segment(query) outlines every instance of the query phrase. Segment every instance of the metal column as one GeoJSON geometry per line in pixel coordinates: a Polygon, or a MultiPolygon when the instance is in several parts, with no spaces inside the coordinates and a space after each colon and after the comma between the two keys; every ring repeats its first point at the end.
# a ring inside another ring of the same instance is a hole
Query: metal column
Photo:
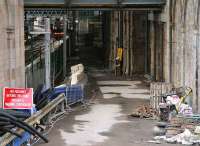
{"type": "Polygon", "coordinates": [[[66,33],[67,29],[67,18],[65,13],[64,18],[64,30],[63,45],[63,73],[64,79],[67,73],[67,68],[66,70],[67,62],[67,44],[66,39],[67,41],[67,34],[66,36],[67,31],[66,33]]]}
{"type": "Polygon", "coordinates": [[[45,33],[46,31],[45,36],[45,81],[46,89],[52,88],[51,87],[51,74],[50,70],[51,68],[50,64],[51,66],[50,61],[51,50],[50,47],[50,20],[49,18],[45,18],[45,33]]]}
{"type": "Polygon", "coordinates": [[[145,60],[144,61],[144,68],[145,74],[148,74],[148,12],[146,12],[146,17],[145,15],[146,19],[145,22],[146,20],[146,24],[145,28],[146,26],[145,31],[146,31],[145,34],[145,43],[144,56],[145,60]]]}

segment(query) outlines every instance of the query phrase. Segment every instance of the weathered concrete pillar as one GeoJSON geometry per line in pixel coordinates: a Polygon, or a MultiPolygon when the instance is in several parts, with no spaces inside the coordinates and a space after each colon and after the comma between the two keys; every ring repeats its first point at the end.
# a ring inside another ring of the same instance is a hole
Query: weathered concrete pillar
{"type": "Polygon", "coordinates": [[[154,18],[154,14],[153,12],[149,14],[149,18],[148,18],[150,22],[149,25],[150,23],[149,29],[150,27],[149,34],[150,32],[149,36],[149,40],[150,38],[149,43],[150,43],[149,46],[151,53],[151,57],[150,70],[150,74],[155,80],[155,27],[154,18]]]}
{"type": "MultiPolygon", "coordinates": [[[[24,87],[25,85],[25,66],[24,45],[24,11],[23,0],[1,0],[0,3],[0,19],[1,17],[0,26],[0,58],[0,99],[2,102],[2,93],[4,87],[24,87]]],[[[0,106],[3,104],[0,102],[0,106]]]]}
{"type": "Polygon", "coordinates": [[[164,40],[163,44],[164,43],[163,49],[164,53],[163,58],[164,56],[163,61],[163,73],[164,73],[163,75],[164,81],[169,83],[170,81],[171,83],[172,75],[171,70],[172,72],[171,65],[172,63],[171,56],[172,58],[171,54],[170,43],[172,43],[170,39],[170,24],[169,19],[170,21],[169,12],[169,0],[167,0],[167,2],[165,8],[164,10],[163,8],[163,11],[160,16],[160,21],[164,23],[164,31],[165,33],[164,40]]]}
{"type": "Polygon", "coordinates": [[[52,88],[51,87],[51,56],[50,41],[50,19],[48,18],[43,19],[45,20],[45,83],[46,89],[52,88]]]}
{"type": "Polygon", "coordinates": [[[166,39],[165,41],[167,44],[164,55],[165,57],[165,79],[167,82],[170,78],[175,87],[186,86],[190,86],[193,90],[192,104],[194,111],[200,112],[200,107],[199,109],[200,102],[199,98],[200,88],[200,78],[199,80],[200,73],[199,69],[200,59],[200,53],[199,51],[200,47],[199,43],[200,39],[199,35],[200,29],[200,22],[199,24],[200,16],[199,10],[200,8],[200,1],[198,0],[189,1],[187,0],[180,1],[172,0],[168,0],[166,5],[165,10],[161,16],[165,16],[166,20],[167,27],[166,34],[166,39]],[[171,56],[171,63],[169,63],[169,56],[171,56]],[[169,5],[169,2],[172,2],[172,5],[169,5]],[[171,72],[171,76],[170,76],[169,71],[171,72]],[[172,36],[170,41],[170,35],[172,36]],[[169,49],[171,44],[171,50],[169,49]]]}

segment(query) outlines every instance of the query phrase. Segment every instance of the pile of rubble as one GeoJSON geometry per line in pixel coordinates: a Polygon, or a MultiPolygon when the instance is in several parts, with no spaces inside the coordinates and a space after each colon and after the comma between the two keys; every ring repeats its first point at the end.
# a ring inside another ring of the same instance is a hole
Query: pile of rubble
{"type": "Polygon", "coordinates": [[[149,118],[154,119],[158,116],[158,112],[154,109],[152,108],[148,105],[144,105],[140,106],[133,112],[128,116],[139,118],[149,118]]]}
{"type": "Polygon", "coordinates": [[[168,143],[178,143],[186,145],[200,144],[200,117],[199,115],[198,115],[187,117],[183,116],[182,117],[177,116],[177,117],[170,120],[170,122],[166,123],[166,125],[165,127],[161,127],[158,123],[154,128],[154,134],[158,136],[153,137],[156,142],[164,141],[168,143]]]}
{"type": "Polygon", "coordinates": [[[164,141],[168,143],[178,143],[187,145],[200,144],[200,115],[194,114],[191,106],[188,101],[190,100],[187,98],[191,98],[192,90],[191,88],[185,88],[185,89],[182,95],[175,94],[171,95],[163,96],[163,100],[159,104],[159,121],[154,128],[154,133],[155,137],[153,142],[158,143],[162,143],[160,142],[164,141]]]}

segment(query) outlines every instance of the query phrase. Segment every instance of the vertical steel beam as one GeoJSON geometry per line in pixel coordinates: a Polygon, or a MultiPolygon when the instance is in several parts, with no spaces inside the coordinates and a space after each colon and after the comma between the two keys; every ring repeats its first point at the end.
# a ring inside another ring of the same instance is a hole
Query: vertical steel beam
{"type": "Polygon", "coordinates": [[[45,84],[47,89],[50,88],[51,88],[51,73],[50,68],[51,70],[50,57],[51,53],[50,46],[50,20],[49,18],[45,18],[45,33],[46,31],[45,36],[45,84]]]}
{"type": "Polygon", "coordinates": [[[173,17],[172,19],[173,15],[172,11],[173,5],[173,1],[171,0],[169,0],[169,8],[170,6],[169,13],[169,17],[170,19],[169,24],[170,22],[169,26],[170,24],[169,29],[169,43],[170,41],[169,48],[170,54],[169,58],[170,58],[169,63],[169,67],[170,69],[169,74],[170,78],[169,76],[169,82],[172,82],[173,80],[173,43],[172,45],[173,37],[173,30],[172,21],[173,17]]]}
{"type": "MultiPolygon", "coordinates": [[[[33,35],[31,35],[31,53],[32,51],[31,56],[31,67],[32,75],[32,79],[31,77],[32,81],[31,80],[32,84],[33,86],[34,84],[34,53],[33,55],[34,51],[33,44],[34,38],[33,40],[33,35]]],[[[29,32],[30,32],[30,31],[29,30],[29,32]]]]}
{"type": "Polygon", "coordinates": [[[146,27],[145,30],[145,44],[144,57],[145,55],[144,66],[145,74],[149,73],[148,72],[148,12],[146,12],[145,21],[146,25],[144,26],[146,27]]]}
{"type": "Polygon", "coordinates": [[[66,35],[67,27],[67,18],[65,13],[64,18],[64,30],[63,45],[63,74],[64,78],[65,78],[67,71],[66,67],[67,65],[67,46],[66,37],[67,33],[66,35]]]}

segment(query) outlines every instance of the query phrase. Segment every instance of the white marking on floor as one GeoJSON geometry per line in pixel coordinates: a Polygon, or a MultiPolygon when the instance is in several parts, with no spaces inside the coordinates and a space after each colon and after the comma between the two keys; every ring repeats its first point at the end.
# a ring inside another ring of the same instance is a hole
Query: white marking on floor
{"type": "Polygon", "coordinates": [[[100,89],[103,94],[103,97],[106,99],[114,98],[115,97],[120,97],[118,96],[125,98],[142,99],[149,99],[149,89],[144,87],[138,87],[139,84],[142,85],[142,82],[140,81],[98,81],[97,84],[98,84],[100,89]]]}
{"type": "Polygon", "coordinates": [[[105,85],[110,84],[116,84],[129,85],[141,84],[143,82],[139,81],[119,81],[115,80],[112,80],[108,81],[99,81],[96,83],[104,85],[103,84],[105,85]]]}
{"type": "Polygon", "coordinates": [[[88,113],[83,115],[79,115],[75,117],[76,121],[82,123],[80,124],[75,124],[73,127],[73,133],[71,132],[67,132],[61,129],[59,130],[61,133],[62,138],[64,139],[66,144],[72,146],[72,145],[83,146],[90,146],[94,144],[94,143],[103,142],[109,138],[109,137],[100,134],[104,132],[109,132],[114,124],[128,122],[128,121],[121,120],[117,119],[124,115],[122,114],[121,113],[121,109],[122,110],[120,105],[112,104],[105,105],[103,104],[98,104],[100,105],[96,105],[92,106],[91,111],[88,113]]]}

